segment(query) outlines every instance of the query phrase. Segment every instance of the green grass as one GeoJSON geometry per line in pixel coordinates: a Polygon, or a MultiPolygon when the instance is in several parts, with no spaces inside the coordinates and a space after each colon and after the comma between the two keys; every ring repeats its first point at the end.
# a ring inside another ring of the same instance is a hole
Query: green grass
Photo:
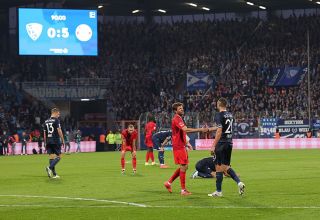
{"type": "Polygon", "coordinates": [[[48,162],[48,156],[44,155],[5,157],[0,157],[0,219],[136,219],[220,219],[283,219],[319,219],[320,213],[320,150],[250,150],[250,151],[233,151],[232,167],[241,175],[242,180],[246,185],[246,194],[243,198],[238,195],[236,185],[232,179],[225,178],[223,184],[224,198],[210,198],[206,195],[215,190],[215,179],[189,179],[196,161],[209,154],[205,151],[194,151],[189,153],[190,165],[187,175],[187,188],[194,194],[188,197],[181,197],[179,178],[173,183],[173,193],[169,194],[163,186],[163,182],[169,178],[176,167],[173,163],[172,152],[166,152],[166,160],[171,169],[159,169],[159,167],[144,167],[145,152],[138,152],[138,173],[134,176],[131,171],[131,163],[127,163],[127,175],[120,175],[120,152],[98,153],[86,153],[65,155],[56,168],[61,177],[60,181],[47,178],[44,168],[48,162]],[[81,198],[118,201],[142,204],[149,207],[137,207],[132,205],[113,203],[107,201],[81,200],[62,198],[48,198],[55,197],[81,198]],[[47,197],[15,197],[6,195],[16,195],[49,196],[47,197]]]}

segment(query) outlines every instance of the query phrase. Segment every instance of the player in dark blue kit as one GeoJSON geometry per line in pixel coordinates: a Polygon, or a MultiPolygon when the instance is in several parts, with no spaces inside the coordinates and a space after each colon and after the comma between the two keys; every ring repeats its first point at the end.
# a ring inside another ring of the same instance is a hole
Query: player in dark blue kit
{"type": "Polygon", "coordinates": [[[158,150],[158,157],[160,165],[160,168],[167,168],[169,167],[165,165],[164,158],[164,146],[171,140],[172,132],[173,131],[170,130],[166,131],[161,131],[157,132],[152,135],[152,141],[156,150],[158,150]]]}
{"type": "MultiPolygon", "coordinates": [[[[196,170],[192,175],[192,176],[190,177],[194,179],[198,177],[207,178],[214,178],[216,177],[216,173],[215,162],[216,158],[214,154],[213,156],[212,156],[205,158],[202,159],[197,162],[195,166],[196,170]]],[[[224,176],[226,177],[230,177],[230,175],[228,173],[224,172],[224,176]]],[[[239,175],[238,176],[239,178],[239,175]]]]}
{"type": "Polygon", "coordinates": [[[225,172],[230,175],[231,178],[237,183],[240,195],[244,194],[245,185],[240,180],[233,169],[230,167],[232,148],[233,147],[232,142],[232,127],[234,119],[232,114],[226,110],[227,104],[227,100],[224,98],[220,98],[217,103],[217,107],[219,111],[216,115],[215,121],[217,128],[215,139],[212,146],[211,151],[211,155],[215,154],[216,156],[215,164],[216,170],[216,191],[207,195],[213,197],[222,197],[222,189],[223,173],[225,172]]]}
{"type": "Polygon", "coordinates": [[[64,146],[65,143],[59,119],[60,113],[59,109],[55,108],[54,107],[51,111],[51,117],[45,121],[44,125],[44,140],[45,146],[49,155],[49,165],[46,169],[49,178],[60,178],[57,174],[55,170],[55,167],[60,160],[61,158],[61,146],[64,146]]]}
{"type": "Polygon", "coordinates": [[[194,179],[197,177],[208,178],[213,178],[216,176],[215,161],[216,157],[215,156],[211,156],[211,157],[204,158],[197,162],[195,166],[196,170],[192,175],[191,177],[194,179]]]}

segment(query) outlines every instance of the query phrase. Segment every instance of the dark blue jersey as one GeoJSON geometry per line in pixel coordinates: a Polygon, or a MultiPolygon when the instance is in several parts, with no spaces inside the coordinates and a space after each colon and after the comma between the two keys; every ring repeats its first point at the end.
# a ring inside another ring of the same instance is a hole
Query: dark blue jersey
{"type": "Polygon", "coordinates": [[[196,167],[208,167],[213,171],[217,170],[215,168],[215,157],[206,157],[208,158],[204,158],[197,162],[196,167]]]}
{"type": "Polygon", "coordinates": [[[215,122],[218,128],[222,128],[222,134],[220,139],[219,142],[232,142],[233,129],[232,128],[234,120],[233,116],[230,112],[226,111],[224,111],[217,113],[215,116],[215,122]]]}
{"type": "Polygon", "coordinates": [[[58,132],[58,128],[62,129],[61,128],[61,127],[59,119],[52,117],[48,119],[47,119],[44,124],[43,127],[44,127],[44,131],[46,136],[46,143],[49,144],[53,144],[60,145],[61,143],[60,137],[58,132]]]}
{"type": "Polygon", "coordinates": [[[154,149],[155,148],[157,149],[160,148],[162,143],[164,142],[167,137],[171,138],[172,134],[172,131],[170,130],[166,131],[161,131],[157,132],[152,135],[152,140],[154,145],[154,149]]]}

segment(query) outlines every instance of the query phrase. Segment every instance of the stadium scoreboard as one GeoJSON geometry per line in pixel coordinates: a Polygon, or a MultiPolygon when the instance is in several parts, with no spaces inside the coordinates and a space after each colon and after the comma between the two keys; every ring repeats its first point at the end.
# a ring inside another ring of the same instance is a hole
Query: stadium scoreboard
{"type": "Polygon", "coordinates": [[[62,55],[66,56],[70,55],[85,56],[98,56],[97,39],[97,10],[80,10],[58,9],[46,9],[24,8],[19,8],[18,11],[19,33],[19,55],[62,55]]]}

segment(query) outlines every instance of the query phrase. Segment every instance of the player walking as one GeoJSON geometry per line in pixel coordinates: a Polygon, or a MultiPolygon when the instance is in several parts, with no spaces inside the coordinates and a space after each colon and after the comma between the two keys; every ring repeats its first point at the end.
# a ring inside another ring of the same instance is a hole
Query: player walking
{"type": "Polygon", "coordinates": [[[181,191],[181,195],[187,196],[192,194],[186,189],[185,182],[186,176],[186,172],[188,168],[188,154],[186,148],[187,141],[186,140],[186,133],[193,132],[205,132],[210,130],[207,128],[197,128],[199,129],[191,128],[187,128],[182,118],[184,114],[183,104],[178,102],[173,104],[172,107],[173,111],[175,114],[172,120],[172,142],[174,158],[176,164],[179,164],[180,167],[176,170],[169,180],[164,183],[164,185],[171,194],[172,192],[171,183],[178,177],[180,177],[181,191]]]}
{"type": "Polygon", "coordinates": [[[49,178],[60,178],[57,174],[55,170],[55,167],[57,164],[61,159],[61,143],[63,147],[65,144],[63,134],[61,128],[60,122],[59,120],[60,112],[58,108],[53,108],[51,111],[51,117],[45,121],[44,125],[44,143],[46,148],[49,155],[49,165],[50,166],[46,167],[47,174],[49,178]]]}
{"type": "Polygon", "coordinates": [[[216,164],[216,191],[207,195],[213,197],[222,197],[222,189],[223,173],[225,172],[230,175],[231,178],[237,183],[240,195],[244,194],[245,185],[240,180],[233,169],[230,167],[232,148],[233,147],[232,142],[232,127],[234,119],[232,114],[226,110],[227,104],[227,100],[224,98],[220,98],[217,103],[217,105],[219,112],[216,116],[215,120],[217,127],[216,135],[211,150],[211,155],[216,154],[215,166],[216,164]]]}

